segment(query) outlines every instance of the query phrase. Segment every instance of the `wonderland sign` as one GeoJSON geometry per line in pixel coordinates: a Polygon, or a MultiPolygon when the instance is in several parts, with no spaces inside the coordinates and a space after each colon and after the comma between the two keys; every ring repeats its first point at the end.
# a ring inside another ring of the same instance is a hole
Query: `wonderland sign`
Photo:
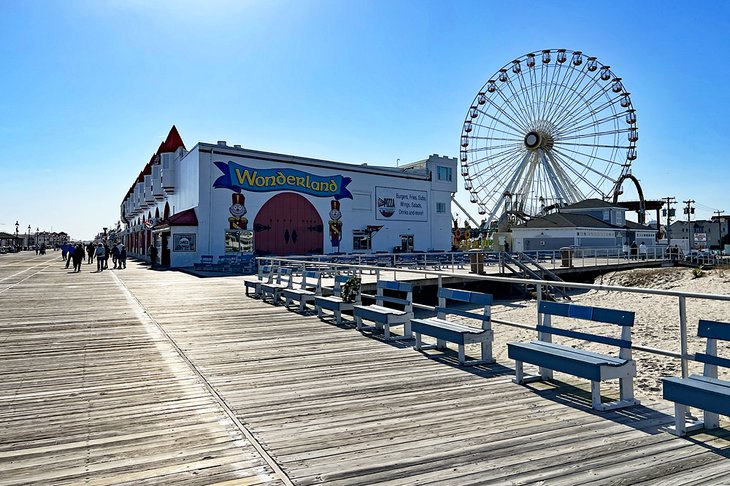
{"type": "Polygon", "coordinates": [[[257,192],[279,191],[288,190],[300,192],[318,197],[332,197],[337,200],[345,198],[353,199],[352,195],[346,187],[353,179],[341,176],[320,176],[293,169],[257,169],[245,167],[230,161],[228,163],[218,162],[213,163],[224,173],[213,184],[213,188],[227,188],[237,192],[243,190],[257,192]]]}

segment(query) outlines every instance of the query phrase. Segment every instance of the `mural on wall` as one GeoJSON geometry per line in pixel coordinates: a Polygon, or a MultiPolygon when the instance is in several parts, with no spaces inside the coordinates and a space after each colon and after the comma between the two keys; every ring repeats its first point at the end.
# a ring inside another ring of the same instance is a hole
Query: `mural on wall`
{"type": "Polygon", "coordinates": [[[247,230],[248,219],[243,216],[247,213],[245,206],[245,197],[243,194],[234,192],[232,195],[232,204],[229,209],[229,211],[232,216],[228,218],[229,224],[229,229],[234,230],[238,229],[243,230],[247,230]]]}
{"type": "Polygon", "coordinates": [[[213,188],[227,188],[237,192],[244,190],[253,192],[288,191],[294,191],[318,197],[333,197],[336,201],[345,198],[353,199],[352,195],[346,186],[351,182],[351,178],[339,175],[327,176],[321,176],[294,169],[283,168],[263,169],[250,168],[230,161],[228,163],[220,162],[213,163],[223,173],[213,184],[213,188]]]}
{"type": "Polygon", "coordinates": [[[196,252],[196,233],[184,233],[182,234],[173,234],[173,252],[196,252]]]}
{"type": "Polygon", "coordinates": [[[340,210],[340,201],[332,199],[331,204],[331,209],[329,213],[330,221],[328,222],[330,238],[332,247],[339,250],[342,234],[342,214],[340,210]]]}

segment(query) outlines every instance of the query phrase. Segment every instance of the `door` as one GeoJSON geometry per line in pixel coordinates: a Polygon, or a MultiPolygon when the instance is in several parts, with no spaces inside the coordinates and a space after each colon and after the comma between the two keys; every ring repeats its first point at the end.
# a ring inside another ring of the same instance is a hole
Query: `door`
{"type": "Polygon", "coordinates": [[[314,206],[304,197],[295,193],[281,193],[268,200],[259,211],[254,220],[254,250],[257,255],[275,255],[279,256],[290,255],[323,254],[324,232],[323,222],[314,206]]]}
{"type": "Polygon", "coordinates": [[[162,239],[161,248],[161,260],[160,262],[162,266],[170,266],[170,251],[169,244],[170,232],[164,232],[160,234],[162,239]]]}

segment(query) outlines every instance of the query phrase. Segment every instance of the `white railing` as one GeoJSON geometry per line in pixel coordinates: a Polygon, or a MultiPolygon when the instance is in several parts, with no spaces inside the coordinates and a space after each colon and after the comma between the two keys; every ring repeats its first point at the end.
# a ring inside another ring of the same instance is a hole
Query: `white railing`
{"type": "MultiPolygon", "coordinates": [[[[477,281],[484,281],[536,286],[536,294],[540,302],[543,286],[567,289],[580,289],[611,292],[636,293],[651,296],[669,296],[677,299],[677,313],[679,320],[679,352],[634,344],[632,348],[639,351],[681,359],[682,378],[688,378],[688,361],[695,361],[695,354],[688,352],[688,344],[687,299],[695,299],[730,302],[730,295],[709,294],[669,290],[576,283],[570,282],[560,282],[489,275],[460,274],[459,278],[477,281]]],[[[437,278],[438,288],[442,288],[443,278],[453,278],[454,274],[436,270],[360,265],[307,260],[303,262],[300,258],[266,257],[258,257],[259,267],[267,263],[273,266],[290,266],[304,268],[317,267],[331,273],[355,273],[362,277],[363,272],[374,273],[376,280],[380,278],[381,273],[392,272],[394,280],[397,280],[397,272],[437,278]]],[[[534,326],[526,324],[492,318],[492,322],[513,327],[534,330],[534,326]]],[[[414,307],[431,311],[436,309],[431,306],[414,303],[414,307]]],[[[730,307],[725,314],[730,314],[730,307]]]]}

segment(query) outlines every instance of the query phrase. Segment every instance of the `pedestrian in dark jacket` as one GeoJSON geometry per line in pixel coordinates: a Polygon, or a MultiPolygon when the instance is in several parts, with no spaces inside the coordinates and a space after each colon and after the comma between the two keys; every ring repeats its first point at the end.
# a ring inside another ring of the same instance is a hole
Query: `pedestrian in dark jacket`
{"type": "Polygon", "coordinates": [[[84,259],[84,247],[79,242],[74,249],[72,254],[72,258],[74,266],[74,272],[81,272],[81,265],[84,259]]]}
{"type": "Polygon", "coordinates": [[[113,264],[113,268],[116,269],[118,265],[119,249],[117,245],[113,245],[111,249],[111,252],[113,264]]]}
{"type": "Polygon", "coordinates": [[[126,268],[126,263],[127,253],[126,249],[123,244],[119,244],[119,256],[118,258],[119,268],[126,268]]]}
{"type": "Polygon", "coordinates": [[[86,250],[88,257],[87,263],[89,264],[93,263],[94,254],[95,252],[95,248],[92,241],[87,245],[86,250]]]}
{"type": "Polygon", "coordinates": [[[105,242],[104,247],[104,252],[105,250],[104,259],[104,268],[107,269],[108,269],[108,261],[111,251],[110,252],[110,247],[105,242]]]}
{"type": "Polygon", "coordinates": [[[69,268],[70,263],[72,259],[76,249],[73,245],[69,244],[68,246],[67,244],[67,256],[65,268],[69,268]]]}

